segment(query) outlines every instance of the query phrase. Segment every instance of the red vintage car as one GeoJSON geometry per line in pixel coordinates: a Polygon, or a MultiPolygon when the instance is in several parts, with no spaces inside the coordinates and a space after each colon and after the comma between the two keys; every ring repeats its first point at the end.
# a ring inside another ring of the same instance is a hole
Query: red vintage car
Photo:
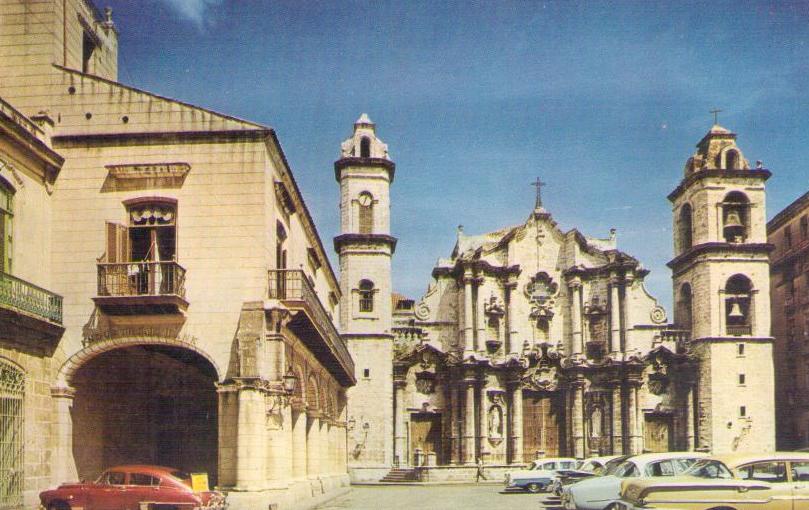
{"type": "Polygon", "coordinates": [[[194,492],[192,488],[191,475],[176,469],[164,467],[144,465],[126,465],[109,468],[94,482],[87,482],[63,484],[57,488],[40,493],[40,499],[43,507],[48,510],[200,510],[225,510],[225,499],[222,493],[215,491],[194,492]]]}

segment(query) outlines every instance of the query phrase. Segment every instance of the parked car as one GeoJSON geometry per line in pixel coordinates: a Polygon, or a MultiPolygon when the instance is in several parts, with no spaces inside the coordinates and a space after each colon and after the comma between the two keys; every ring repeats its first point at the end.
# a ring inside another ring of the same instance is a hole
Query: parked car
{"type": "Polygon", "coordinates": [[[510,472],[506,474],[505,480],[506,490],[515,489],[526,490],[533,493],[537,493],[547,489],[550,485],[557,471],[561,469],[575,469],[578,465],[578,461],[573,458],[546,458],[533,461],[527,469],[510,472]]]}
{"type": "Polygon", "coordinates": [[[191,475],[176,469],[164,467],[144,465],[126,465],[109,468],[94,482],[69,483],[40,493],[40,500],[43,507],[48,510],[140,510],[144,508],[166,510],[223,510],[225,506],[225,499],[222,493],[209,490],[196,492],[192,489],[191,475]]]}
{"type": "Polygon", "coordinates": [[[683,510],[697,509],[726,510],[768,509],[801,510],[809,508],[809,453],[793,452],[778,452],[767,454],[732,454],[716,456],[696,462],[684,475],[664,480],[653,479],[624,481],[621,500],[614,506],[618,509],[636,509],[663,508],[683,510]]]}
{"type": "Polygon", "coordinates": [[[624,455],[622,456],[609,456],[593,457],[585,460],[579,468],[570,470],[558,470],[556,476],[551,484],[549,491],[558,497],[561,497],[563,487],[587,478],[609,474],[619,465],[630,456],[624,455]]]}
{"type": "Polygon", "coordinates": [[[615,469],[610,475],[589,478],[564,487],[561,498],[561,504],[565,510],[604,510],[619,500],[622,478],[674,476],[683,473],[694,463],[700,459],[706,457],[706,454],[697,452],[668,452],[636,455],[627,459],[619,465],[615,469]]]}

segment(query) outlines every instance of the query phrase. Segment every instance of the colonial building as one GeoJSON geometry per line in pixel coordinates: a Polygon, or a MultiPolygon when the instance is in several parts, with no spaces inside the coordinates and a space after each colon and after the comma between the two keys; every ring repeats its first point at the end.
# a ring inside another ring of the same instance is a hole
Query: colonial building
{"type": "Polygon", "coordinates": [[[117,33],[110,12],[100,15],[89,0],[3,0],[0,4],[0,95],[5,99],[0,110],[0,254],[0,420],[0,508],[22,503],[33,508],[39,491],[58,482],[94,478],[107,466],[124,463],[160,464],[208,474],[210,484],[224,490],[234,508],[303,507],[340,492],[347,484],[345,430],[346,390],[355,383],[353,361],[332,320],[340,316],[340,286],[273,129],[136,89],[117,82],[117,33]]]}
{"type": "MultiPolygon", "coordinates": [[[[618,249],[615,230],[606,238],[589,238],[577,230],[562,230],[542,203],[539,182],[535,207],[523,224],[480,235],[469,235],[459,228],[452,255],[437,262],[426,295],[414,302],[396,294],[389,312],[388,259],[394,240],[386,237],[372,245],[368,236],[362,253],[385,257],[385,264],[357,263],[342,253],[344,329],[363,326],[376,342],[371,348],[358,341],[351,346],[359,374],[367,377],[367,390],[359,383],[349,396],[349,419],[380,424],[369,432],[349,438],[353,479],[370,479],[386,467],[417,467],[420,480],[463,478],[478,458],[494,467],[525,463],[539,456],[611,454],[700,449],[720,452],[773,449],[773,373],[767,290],[767,250],[764,232],[764,183],[770,172],[749,167],[729,130],[714,125],[688,161],[685,177],[669,198],[673,202],[676,257],[671,261],[676,299],[674,323],[643,286],[647,272],[636,258],[618,249]],[[364,317],[362,303],[369,295],[387,309],[364,317]],[[378,294],[363,293],[363,281],[374,282],[384,282],[378,294]],[[387,333],[394,333],[392,355],[387,333]],[[393,431],[386,428],[392,411],[393,431]]],[[[383,234],[387,234],[387,185],[393,169],[386,160],[361,162],[377,172],[354,175],[353,188],[341,187],[344,225],[363,216],[362,195],[383,192],[380,202],[371,201],[374,218],[385,217],[383,234]]],[[[354,140],[362,136],[359,122],[354,140]]]]}
{"type": "Polygon", "coordinates": [[[774,246],[770,260],[772,331],[775,341],[775,362],[779,369],[776,373],[776,441],[779,449],[794,449],[809,445],[809,364],[805,360],[809,333],[809,276],[809,192],[797,199],[774,217],[767,225],[768,242],[774,246]]]}

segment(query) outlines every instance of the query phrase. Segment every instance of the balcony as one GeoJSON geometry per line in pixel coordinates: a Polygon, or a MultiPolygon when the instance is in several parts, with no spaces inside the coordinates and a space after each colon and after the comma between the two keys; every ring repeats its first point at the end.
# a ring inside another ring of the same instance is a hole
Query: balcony
{"type": "Polygon", "coordinates": [[[98,263],[98,294],[93,299],[97,306],[106,313],[115,315],[156,314],[179,313],[187,309],[188,303],[185,299],[185,269],[174,261],[151,262],[98,263]]]}
{"type": "Polygon", "coordinates": [[[679,329],[672,328],[668,329],[661,330],[661,342],[669,342],[674,344],[676,352],[681,353],[686,350],[691,339],[691,331],[687,329],[679,329]]]}
{"type": "Polygon", "coordinates": [[[32,333],[40,338],[43,334],[48,338],[58,339],[64,330],[62,323],[62,297],[35,285],[0,271],[0,323],[5,331],[19,332],[20,336],[24,336],[28,333],[32,333]]]}
{"type": "Polygon", "coordinates": [[[342,384],[354,385],[354,364],[346,346],[304,272],[300,270],[270,270],[268,275],[269,289],[269,299],[279,300],[284,307],[293,312],[294,316],[288,326],[306,345],[342,384]]]}

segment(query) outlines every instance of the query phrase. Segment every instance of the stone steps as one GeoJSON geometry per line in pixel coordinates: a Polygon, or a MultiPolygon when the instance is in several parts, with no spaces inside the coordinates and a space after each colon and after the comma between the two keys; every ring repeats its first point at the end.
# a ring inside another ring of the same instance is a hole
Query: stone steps
{"type": "Polygon", "coordinates": [[[413,469],[394,468],[383,478],[379,481],[385,483],[408,482],[412,482],[417,480],[415,470],[413,469]]]}

